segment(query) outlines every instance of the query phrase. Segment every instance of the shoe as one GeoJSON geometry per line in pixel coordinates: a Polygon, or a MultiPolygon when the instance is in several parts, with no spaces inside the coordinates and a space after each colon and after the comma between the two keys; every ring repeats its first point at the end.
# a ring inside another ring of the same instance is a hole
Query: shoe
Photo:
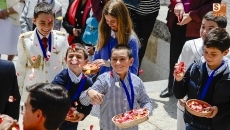
{"type": "Polygon", "coordinates": [[[169,97],[173,95],[173,93],[171,89],[166,88],[166,89],[161,92],[160,97],[162,98],[169,97]]]}

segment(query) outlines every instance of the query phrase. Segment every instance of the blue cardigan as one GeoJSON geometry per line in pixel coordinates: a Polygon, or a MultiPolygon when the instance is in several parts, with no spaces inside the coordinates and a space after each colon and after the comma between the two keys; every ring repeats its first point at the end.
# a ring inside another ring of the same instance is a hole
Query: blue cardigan
{"type": "MultiPolygon", "coordinates": [[[[116,38],[114,38],[111,36],[110,40],[108,42],[104,47],[97,51],[95,51],[93,60],[99,59],[103,59],[106,60],[110,59],[111,55],[111,51],[113,47],[117,45],[118,42],[116,38]]],[[[130,38],[128,45],[131,47],[133,55],[134,61],[132,65],[131,67],[130,65],[130,71],[135,74],[139,73],[138,72],[139,61],[138,56],[139,49],[138,40],[136,36],[135,35],[131,35],[130,38]]],[[[101,74],[105,72],[109,71],[113,68],[110,67],[102,66],[100,68],[99,74],[101,74]]]]}

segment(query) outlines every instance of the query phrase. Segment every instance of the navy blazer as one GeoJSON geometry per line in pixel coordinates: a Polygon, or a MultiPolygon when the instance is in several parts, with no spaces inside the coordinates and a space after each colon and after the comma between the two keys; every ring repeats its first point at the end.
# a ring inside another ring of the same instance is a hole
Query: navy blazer
{"type": "Polygon", "coordinates": [[[19,116],[19,112],[20,100],[21,96],[20,95],[18,86],[16,73],[14,64],[10,61],[2,60],[0,58],[0,112],[1,114],[5,114],[10,116],[13,118],[18,120],[19,116]],[[12,102],[8,102],[9,96],[13,96],[15,100],[12,102]]]}

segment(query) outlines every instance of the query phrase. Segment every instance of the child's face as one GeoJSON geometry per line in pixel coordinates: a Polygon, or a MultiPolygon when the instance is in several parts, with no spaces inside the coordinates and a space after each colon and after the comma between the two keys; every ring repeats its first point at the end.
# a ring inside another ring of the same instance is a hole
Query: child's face
{"type": "Polygon", "coordinates": [[[53,28],[54,24],[54,16],[52,14],[40,13],[36,19],[33,19],[33,22],[36,26],[41,35],[46,36],[50,33],[53,28]]]}
{"type": "Polygon", "coordinates": [[[129,68],[129,66],[131,66],[133,62],[133,58],[129,58],[128,55],[127,51],[125,50],[115,50],[112,52],[111,59],[111,64],[115,72],[121,75],[124,74],[126,74],[128,72],[129,68]]]}
{"type": "Polygon", "coordinates": [[[117,31],[117,27],[118,29],[117,25],[118,27],[117,19],[114,17],[110,15],[105,15],[105,18],[106,22],[110,28],[114,31],[117,31]]]}
{"type": "Polygon", "coordinates": [[[206,36],[210,30],[216,27],[218,27],[217,23],[213,21],[209,21],[205,19],[203,19],[202,22],[200,30],[200,37],[204,40],[206,36]]]}
{"type": "Polygon", "coordinates": [[[216,48],[207,48],[205,45],[204,47],[204,57],[208,65],[211,69],[214,68],[214,69],[216,68],[222,63],[223,57],[227,55],[229,51],[228,48],[226,51],[222,52],[218,49],[216,48]]]}
{"type": "Polygon", "coordinates": [[[68,52],[67,57],[66,56],[65,60],[68,66],[68,68],[75,72],[76,71],[80,71],[78,70],[82,71],[83,66],[88,63],[88,59],[85,59],[83,50],[79,50],[73,51],[71,48],[68,52]]]}

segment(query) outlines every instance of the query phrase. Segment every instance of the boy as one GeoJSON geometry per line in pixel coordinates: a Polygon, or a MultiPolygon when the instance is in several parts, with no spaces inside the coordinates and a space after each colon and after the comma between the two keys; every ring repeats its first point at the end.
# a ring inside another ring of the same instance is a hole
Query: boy
{"type": "MultiPolygon", "coordinates": [[[[33,31],[36,27],[36,26],[37,25],[33,24],[34,12],[35,7],[39,2],[43,2],[44,0],[27,0],[24,8],[21,15],[20,20],[21,27],[22,33],[29,32],[29,31],[33,31]]],[[[56,19],[58,18],[58,17],[62,17],[62,5],[56,0],[46,0],[44,1],[51,4],[53,8],[53,12],[55,13],[56,20],[55,18],[54,23],[54,28],[52,29],[56,30],[60,30],[61,26],[61,20],[56,19]]]]}
{"type": "MultiPolygon", "coordinates": [[[[230,64],[229,59],[225,57],[228,54],[230,45],[230,38],[228,33],[224,29],[220,28],[213,28],[204,39],[204,57],[205,61],[198,61],[192,64],[185,73],[185,67],[183,71],[184,76],[178,75],[174,70],[174,75],[175,79],[173,89],[174,95],[175,93],[176,98],[180,99],[187,95],[188,95],[188,99],[197,99],[202,100],[210,104],[209,110],[213,112],[205,118],[195,116],[189,113],[186,109],[184,115],[184,119],[186,123],[186,130],[208,130],[206,129],[227,130],[230,126],[229,121],[230,119],[228,115],[230,106],[230,98],[229,100],[230,92],[230,64]]],[[[177,68],[177,65],[174,67],[177,68]]]]}
{"type": "MultiPolygon", "coordinates": [[[[151,114],[153,107],[151,101],[147,94],[143,83],[139,77],[129,71],[129,67],[133,64],[132,52],[131,48],[125,44],[118,44],[112,49],[111,56],[111,65],[113,69],[112,71],[106,72],[99,76],[96,81],[91,88],[83,92],[80,97],[80,101],[83,105],[87,105],[91,103],[94,104],[100,104],[100,129],[107,130],[121,130],[114,125],[112,121],[112,117],[118,114],[137,108],[144,108],[148,109],[151,114]],[[131,96],[133,92],[135,95],[131,96]]],[[[137,130],[139,126],[136,126],[125,129],[128,130],[137,130]]]]}
{"type": "MultiPolygon", "coordinates": [[[[206,36],[210,30],[216,27],[225,28],[226,28],[227,24],[227,20],[226,16],[215,16],[212,11],[210,11],[204,16],[201,24],[200,33],[200,38],[187,41],[183,47],[182,51],[179,57],[178,62],[184,62],[186,66],[188,66],[197,61],[200,60],[203,55],[203,41],[206,36]]],[[[185,125],[184,121],[183,116],[185,101],[182,99],[180,99],[177,104],[177,130],[183,130],[185,129],[185,125]]],[[[227,57],[230,58],[230,53],[228,53],[227,57]]]]}
{"type": "Polygon", "coordinates": [[[63,69],[64,65],[64,61],[65,53],[68,47],[68,43],[66,38],[66,34],[62,32],[53,30],[54,20],[54,16],[53,9],[52,5],[45,2],[41,2],[36,5],[34,12],[34,16],[33,23],[38,27],[33,31],[21,34],[19,38],[18,47],[17,45],[18,51],[18,60],[16,64],[16,71],[18,78],[18,83],[20,90],[22,93],[22,97],[21,101],[25,101],[28,93],[25,90],[25,86],[29,86],[36,83],[40,82],[45,83],[50,83],[59,72],[63,69]]]}
{"type": "Polygon", "coordinates": [[[76,103],[77,101],[77,110],[79,113],[77,114],[79,118],[74,122],[66,121],[65,121],[59,129],[60,130],[67,130],[65,129],[72,130],[76,130],[78,125],[78,122],[84,119],[90,112],[92,108],[92,105],[83,106],[79,101],[79,97],[81,92],[86,90],[93,85],[92,81],[82,73],[83,66],[86,65],[88,61],[88,57],[87,52],[84,47],[80,44],[74,45],[76,44],[72,44],[68,49],[66,53],[65,61],[66,61],[68,68],[63,70],[62,72],[58,74],[52,82],[53,84],[57,84],[62,86],[66,88],[67,89],[71,99],[72,103],[72,107],[76,107],[75,101],[76,103]]]}
{"type": "MultiPolygon", "coordinates": [[[[23,107],[23,130],[57,130],[60,126],[64,120],[70,108],[71,103],[70,102],[70,98],[66,89],[58,85],[54,85],[49,83],[39,83],[28,87],[26,89],[29,93],[29,95],[23,107]]],[[[5,130],[16,123],[17,122],[8,116],[4,115],[0,116],[0,117],[4,119],[5,120],[4,124],[0,123],[0,130],[4,129],[5,130]]]]}

